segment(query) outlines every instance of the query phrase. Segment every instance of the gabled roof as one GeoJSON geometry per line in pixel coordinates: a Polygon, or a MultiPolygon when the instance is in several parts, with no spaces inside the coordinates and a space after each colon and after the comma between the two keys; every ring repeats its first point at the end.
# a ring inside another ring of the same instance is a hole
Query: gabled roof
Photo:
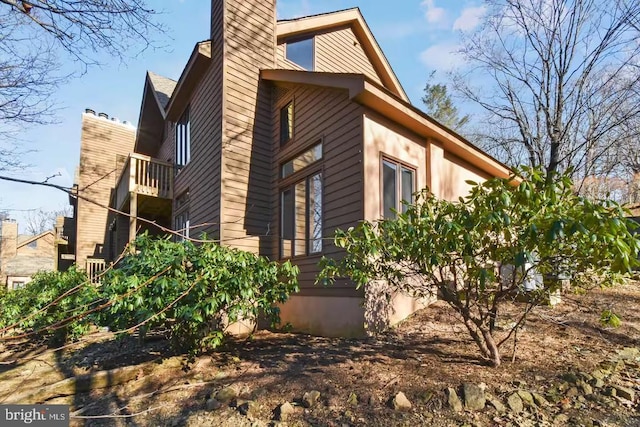
{"type": "Polygon", "coordinates": [[[48,235],[49,235],[53,236],[54,234],[52,230],[48,230],[37,235],[22,235],[18,236],[18,241],[17,248],[19,248],[27,245],[32,242],[36,241],[48,235]]]}
{"type": "Polygon", "coordinates": [[[165,119],[176,120],[186,105],[186,101],[209,65],[211,57],[211,41],[207,40],[196,44],[188,62],[183,71],[178,81],[173,80],[148,71],[146,75],[134,149],[136,152],[154,157],[161,141],[165,119]]]}
{"type": "Polygon", "coordinates": [[[261,71],[261,77],[266,80],[277,82],[281,84],[303,84],[341,89],[347,90],[351,99],[386,117],[425,138],[432,138],[442,143],[444,149],[495,176],[502,177],[508,177],[511,173],[511,169],[477,147],[460,135],[449,129],[389,90],[361,74],[313,72],[292,70],[273,69],[261,71]]]}
{"type": "Polygon", "coordinates": [[[169,102],[173,92],[177,84],[175,80],[162,76],[148,70],[147,75],[148,80],[159,105],[164,112],[169,102]]]}
{"type": "Polygon", "coordinates": [[[351,26],[372,63],[385,88],[404,101],[410,102],[398,79],[360,12],[359,8],[353,8],[344,10],[288,20],[278,20],[277,25],[277,33],[278,41],[293,36],[335,28],[346,25],[351,26]]]}

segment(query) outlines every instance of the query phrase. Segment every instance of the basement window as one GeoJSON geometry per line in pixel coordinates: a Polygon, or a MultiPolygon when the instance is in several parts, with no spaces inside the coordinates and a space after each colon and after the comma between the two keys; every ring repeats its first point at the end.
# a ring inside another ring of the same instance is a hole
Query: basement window
{"type": "Polygon", "coordinates": [[[314,70],[314,36],[286,42],[285,53],[286,59],[298,65],[304,69],[310,71],[314,70]]]}

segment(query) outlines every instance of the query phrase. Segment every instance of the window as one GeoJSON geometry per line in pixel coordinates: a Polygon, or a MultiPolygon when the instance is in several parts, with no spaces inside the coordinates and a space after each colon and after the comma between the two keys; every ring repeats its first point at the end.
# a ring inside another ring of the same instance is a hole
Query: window
{"type": "Polygon", "coordinates": [[[183,240],[190,237],[190,224],[189,201],[190,200],[188,191],[186,191],[176,198],[175,203],[175,209],[174,228],[177,233],[182,237],[177,240],[183,240]]]}
{"type": "Polygon", "coordinates": [[[396,212],[406,212],[407,206],[402,203],[402,201],[412,202],[415,189],[415,170],[397,162],[384,159],[382,161],[382,206],[384,219],[392,219],[396,217],[396,212]]]}
{"type": "Polygon", "coordinates": [[[188,106],[175,126],[175,164],[180,167],[184,166],[189,163],[190,159],[190,109],[188,106]]]}
{"type": "Polygon", "coordinates": [[[322,252],[322,173],[318,172],[303,179],[281,192],[281,258],[287,258],[297,256],[314,254],[322,252]]]}
{"type": "Polygon", "coordinates": [[[297,172],[321,159],[322,159],[322,142],[319,143],[300,155],[281,166],[281,178],[284,178],[297,172]]]}
{"type": "Polygon", "coordinates": [[[289,141],[290,141],[293,136],[294,116],[294,109],[293,100],[280,110],[280,140],[281,146],[289,141]]]}
{"type": "Polygon", "coordinates": [[[26,283],[24,282],[26,281],[13,281],[12,284],[12,290],[16,290],[24,287],[26,283]]]}
{"type": "Polygon", "coordinates": [[[314,70],[314,37],[307,37],[309,38],[299,39],[286,43],[286,59],[300,66],[306,70],[314,70]]]}

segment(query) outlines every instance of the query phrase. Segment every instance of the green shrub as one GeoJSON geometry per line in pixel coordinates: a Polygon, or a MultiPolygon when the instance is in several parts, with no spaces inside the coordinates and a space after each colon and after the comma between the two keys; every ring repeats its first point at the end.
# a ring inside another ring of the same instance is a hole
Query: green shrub
{"type": "Polygon", "coordinates": [[[279,311],[275,304],[285,302],[291,293],[298,290],[297,278],[298,268],[287,262],[280,264],[248,252],[228,248],[212,243],[194,244],[190,242],[174,242],[167,238],[153,238],[145,234],[138,237],[135,242],[136,252],[124,258],[118,266],[103,277],[103,296],[112,302],[111,306],[101,314],[103,322],[115,330],[132,329],[144,324],[143,330],[153,328],[163,328],[169,331],[170,338],[178,348],[196,353],[220,345],[223,340],[225,325],[240,320],[252,322],[262,313],[273,323],[279,322],[279,311]]]}
{"type": "Polygon", "coordinates": [[[64,272],[38,272],[27,285],[19,289],[0,294],[0,329],[7,329],[6,333],[16,335],[26,334],[38,338],[50,338],[55,343],[63,342],[69,339],[76,339],[88,331],[92,321],[91,316],[82,315],[95,305],[99,298],[97,289],[88,281],[85,273],[74,269],[64,272]],[[50,304],[58,300],[55,304],[50,304]]]}
{"type": "Polygon", "coordinates": [[[500,348],[511,335],[499,340],[494,336],[496,319],[503,304],[513,300],[515,296],[528,290],[529,305],[523,305],[516,328],[525,321],[527,313],[533,306],[543,303],[548,295],[558,290],[560,277],[570,278],[570,288],[588,290],[597,285],[610,285],[618,282],[621,273],[629,273],[638,263],[640,240],[630,232],[636,227],[626,216],[627,212],[615,202],[593,201],[575,195],[572,181],[568,175],[558,175],[550,182],[541,170],[524,169],[521,178],[491,179],[481,184],[473,183],[469,195],[454,202],[439,199],[426,190],[419,194],[415,204],[407,206],[405,213],[398,214],[397,219],[363,223],[346,231],[336,231],[335,245],[346,250],[346,255],[341,261],[325,260],[318,282],[348,275],[360,286],[366,286],[377,280],[387,281],[389,289],[407,292],[414,296],[430,298],[437,294],[457,312],[483,356],[497,367],[501,362],[500,348]]]}

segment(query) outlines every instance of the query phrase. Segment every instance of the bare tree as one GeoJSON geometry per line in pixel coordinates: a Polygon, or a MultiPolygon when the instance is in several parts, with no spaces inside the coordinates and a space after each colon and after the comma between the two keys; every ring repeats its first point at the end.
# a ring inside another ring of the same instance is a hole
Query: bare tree
{"type": "Polygon", "coordinates": [[[21,153],[15,144],[7,143],[7,135],[14,135],[26,125],[47,123],[52,120],[56,105],[53,94],[57,87],[72,77],[86,72],[88,66],[98,64],[98,55],[104,53],[123,61],[129,53],[138,53],[152,45],[152,36],[164,30],[155,18],[158,13],[146,5],[146,0],[28,0],[0,0],[0,136],[4,136],[5,143],[0,143],[0,170],[17,164],[21,153]]]}
{"type": "Polygon", "coordinates": [[[72,215],[72,210],[70,206],[61,209],[48,211],[40,209],[27,212],[26,219],[25,230],[28,235],[37,235],[54,228],[56,222],[56,218],[60,216],[68,216],[72,215]]]}
{"type": "Polygon", "coordinates": [[[611,157],[622,142],[637,141],[640,128],[628,125],[640,117],[640,48],[639,37],[640,2],[629,0],[488,0],[488,13],[478,32],[466,37],[462,52],[473,67],[468,71],[454,75],[456,86],[465,96],[485,109],[489,125],[481,135],[487,149],[511,164],[525,164],[544,167],[549,175],[573,168],[578,175],[585,176],[611,172],[611,157]],[[481,76],[486,80],[481,88],[475,87],[471,80],[481,76]]]}

